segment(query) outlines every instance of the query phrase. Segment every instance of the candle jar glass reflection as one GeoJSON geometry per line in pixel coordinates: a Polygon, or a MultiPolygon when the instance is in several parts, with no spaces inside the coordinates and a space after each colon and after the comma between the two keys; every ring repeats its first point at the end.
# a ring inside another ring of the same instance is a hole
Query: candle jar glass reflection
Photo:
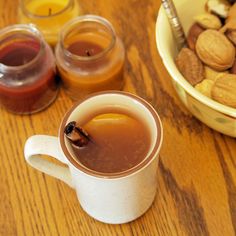
{"type": "Polygon", "coordinates": [[[79,15],[79,8],[76,0],[20,0],[19,11],[19,23],[32,23],[36,25],[38,29],[42,32],[46,40],[50,45],[55,46],[58,38],[58,34],[62,25],[64,25],[68,21],[75,17],[79,15]]]}
{"type": "Polygon", "coordinates": [[[28,25],[13,25],[0,30],[0,104],[10,111],[19,114],[27,114],[36,112],[43,109],[53,102],[57,94],[57,84],[55,80],[55,63],[52,51],[49,45],[44,40],[41,34],[35,27],[28,25]]]}
{"type": "Polygon", "coordinates": [[[55,52],[57,64],[62,80],[63,85],[72,99],[78,99],[90,93],[106,90],[118,90],[122,88],[123,84],[123,72],[125,56],[125,53],[122,41],[117,36],[111,24],[105,19],[101,17],[92,15],[86,15],[76,18],[69,22],[63,27],[55,52]]]}

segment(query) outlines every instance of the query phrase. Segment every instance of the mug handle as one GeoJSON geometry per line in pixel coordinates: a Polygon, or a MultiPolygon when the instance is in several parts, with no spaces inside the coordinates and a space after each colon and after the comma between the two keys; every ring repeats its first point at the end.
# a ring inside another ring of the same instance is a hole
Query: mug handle
{"type": "Polygon", "coordinates": [[[25,144],[24,151],[25,158],[28,163],[33,167],[38,170],[44,173],[52,176],[56,178],[61,180],[73,188],[73,185],[71,175],[68,167],[63,167],[59,165],[53,163],[41,157],[41,155],[48,155],[54,158],[67,165],[69,163],[68,162],[62,152],[60,146],[58,137],[56,137],[45,135],[35,135],[28,138],[25,144]]]}

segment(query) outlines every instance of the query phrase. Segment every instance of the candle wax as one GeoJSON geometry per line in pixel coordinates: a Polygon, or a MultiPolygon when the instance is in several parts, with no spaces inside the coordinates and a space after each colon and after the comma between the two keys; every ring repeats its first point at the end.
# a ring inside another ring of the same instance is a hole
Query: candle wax
{"type": "MultiPolygon", "coordinates": [[[[120,89],[123,85],[123,77],[124,55],[120,53],[122,45],[118,39],[117,44],[113,49],[112,53],[107,52],[107,54],[101,58],[96,59],[89,61],[83,60],[74,62],[74,66],[67,68],[63,66],[63,62],[61,62],[59,57],[57,57],[58,63],[58,67],[60,74],[62,78],[63,86],[67,89],[68,93],[72,98],[77,99],[82,97],[90,93],[96,92],[104,90],[120,89]],[[116,55],[115,60],[114,55],[116,55]]],[[[102,52],[110,46],[111,40],[98,33],[85,32],[78,35],[65,40],[64,44],[66,49],[72,53],[76,55],[83,56],[89,60],[89,56],[85,54],[87,50],[91,51],[92,56],[102,52]]]]}
{"type": "Polygon", "coordinates": [[[0,49],[0,63],[1,63],[8,66],[18,66],[23,65],[27,63],[33,59],[37,54],[39,50],[39,45],[34,43],[33,41],[21,42],[23,41],[16,41],[15,43],[3,48],[4,49],[0,49]]]}
{"type": "Polygon", "coordinates": [[[35,2],[30,2],[32,3],[28,5],[28,9],[36,15],[43,16],[49,16],[57,13],[63,10],[63,9],[66,5],[65,3],[64,5],[62,1],[60,5],[60,1],[58,2],[44,2],[42,1],[40,5],[33,3],[35,2]]]}
{"type": "Polygon", "coordinates": [[[90,48],[94,50],[94,55],[99,53],[106,49],[108,46],[109,48],[110,41],[111,40],[105,37],[101,34],[88,32],[84,32],[80,34],[75,36],[71,36],[70,38],[66,38],[64,42],[65,46],[66,49],[72,53],[79,55],[81,51],[85,51],[90,48]]]}
{"type": "MultiPolygon", "coordinates": [[[[9,110],[16,113],[28,113],[39,110],[55,98],[55,95],[57,88],[54,77],[55,74],[52,68],[48,68],[40,75],[36,75],[34,70],[29,70],[28,74],[21,78],[16,80],[9,77],[4,85],[0,83],[0,103],[9,110]]],[[[0,63],[1,63],[7,66],[20,66],[24,65],[32,60],[38,53],[41,45],[37,42],[29,40],[25,41],[16,41],[11,43],[0,49],[0,63]]],[[[43,63],[49,64],[49,58],[47,57],[43,63]]]]}
{"type": "Polygon", "coordinates": [[[104,49],[99,45],[92,42],[84,41],[78,41],[70,45],[67,49],[69,51],[73,54],[84,57],[94,56],[95,55],[102,52],[104,49]]]}
{"type": "Polygon", "coordinates": [[[26,10],[35,16],[28,15],[23,13],[24,12],[19,12],[19,19],[21,23],[31,23],[35,24],[40,31],[44,34],[44,36],[48,43],[54,46],[57,42],[58,34],[62,26],[68,21],[73,18],[77,16],[79,12],[77,3],[76,2],[70,7],[66,10],[63,9],[67,6],[69,0],[50,0],[52,1],[45,0],[35,1],[37,0],[32,0],[27,2],[26,7],[25,5],[26,10]]]}

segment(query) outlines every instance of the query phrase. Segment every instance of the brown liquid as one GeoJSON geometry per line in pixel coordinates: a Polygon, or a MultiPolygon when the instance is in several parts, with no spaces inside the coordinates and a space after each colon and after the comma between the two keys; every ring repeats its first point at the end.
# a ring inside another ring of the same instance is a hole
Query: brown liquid
{"type": "Polygon", "coordinates": [[[97,116],[83,126],[86,131],[88,132],[92,139],[86,147],[79,149],[73,148],[77,158],[83,165],[92,170],[105,173],[115,173],[127,170],[139,164],[146,156],[150,146],[150,137],[145,125],[141,122],[129,116],[121,114],[111,113],[97,116]]]}

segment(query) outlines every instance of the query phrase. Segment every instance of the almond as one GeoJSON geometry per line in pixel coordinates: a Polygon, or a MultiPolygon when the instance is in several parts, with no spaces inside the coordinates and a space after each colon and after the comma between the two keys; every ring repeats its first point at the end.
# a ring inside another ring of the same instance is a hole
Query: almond
{"type": "Polygon", "coordinates": [[[202,63],[197,56],[191,49],[187,48],[182,48],[178,55],[176,59],[176,64],[178,68],[182,74],[190,84],[195,85],[198,83],[200,83],[204,78],[204,68],[202,63]]]}

